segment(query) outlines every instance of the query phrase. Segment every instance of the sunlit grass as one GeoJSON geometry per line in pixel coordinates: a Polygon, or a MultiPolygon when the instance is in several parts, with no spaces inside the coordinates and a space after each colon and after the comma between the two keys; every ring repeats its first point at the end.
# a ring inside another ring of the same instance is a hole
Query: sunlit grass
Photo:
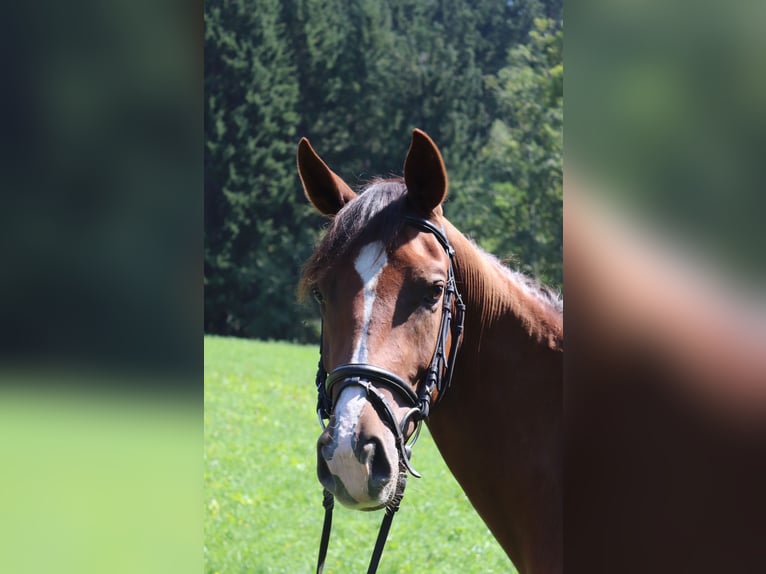
{"type": "MultiPolygon", "coordinates": [[[[205,568],[206,573],[256,572],[313,573],[323,519],[322,490],[315,476],[315,441],[320,431],[314,412],[316,399],[313,385],[318,351],[313,347],[209,337],[205,341],[205,568]]],[[[383,573],[429,572],[464,574],[514,572],[513,568],[448,471],[426,430],[414,450],[413,462],[424,478],[410,478],[401,509],[393,524],[379,570],[383,573]]],[[[365,572],[383,514],[355,512],[337,505],[325,573],[365,572]]]]}

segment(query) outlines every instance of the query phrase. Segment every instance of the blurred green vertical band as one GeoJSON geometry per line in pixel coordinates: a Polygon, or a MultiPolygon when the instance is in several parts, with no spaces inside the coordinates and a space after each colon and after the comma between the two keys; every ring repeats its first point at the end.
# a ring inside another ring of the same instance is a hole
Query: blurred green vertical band
{"type": "Polygon", "coordinates": [[[4,30],[0,44],[5,60],[0,108],[4,117],[0,138],[0,492],[0,571],[19,573],[185,573],[201,571],[202,523],[200,512],[202,469],[202,3],[146,0],[13,3],[4,8],[4,30]]]}

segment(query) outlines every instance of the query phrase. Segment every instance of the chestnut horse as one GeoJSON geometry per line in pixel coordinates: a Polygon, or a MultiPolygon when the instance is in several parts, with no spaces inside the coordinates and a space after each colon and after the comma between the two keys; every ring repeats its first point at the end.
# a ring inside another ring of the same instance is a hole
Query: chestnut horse
{"type": "Polygon", "coordinates": [[[301,285],[302,294],[312,293],[320,303],[323,326],[320,372],[330,373],[327,396],[329,422],[317,442],[317,467],[320,483],[347,507],[370,510],[388,506],[398,495],[402,469],[409,468],[409,449],[399,443],[414,434],[419,413],[425,419],[442,456],[468,498],[520,572],[530,574],[562,571],[562,403],[563,313],[560,298],[523,275],[508,269],[460,233],[443,215],[442,205],[447,194],[447,175],[440,152],[426,133],[415,129],[405,162],[403,179],[376,180],[358,195],[321,160],[304,137],[298,147],[298,169],[306,196],[314,207],[332,220],[325,235],[305,267],[301,285]],[[440,377],[449,369],[445,357],[458,351],[451,382],[427,386],[428,399],[435,400],[430,412],[418,412],[417,401],[436,351],[442,354],[440,377]],[[462,341],[453,328],[443,329],[461,297],[466,310],[462,341]]]}

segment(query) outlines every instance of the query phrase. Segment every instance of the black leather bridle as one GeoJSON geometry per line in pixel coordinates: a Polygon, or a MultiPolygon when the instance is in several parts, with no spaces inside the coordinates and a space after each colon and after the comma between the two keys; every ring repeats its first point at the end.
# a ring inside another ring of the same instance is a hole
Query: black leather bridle
{"type": "MultiPolygon", "coordinates": [[[[422,422],[429,414],[435,391],[437,404],[442,398],[451,384],[455,360],[462,336],[465,311],[465,306],[457,288],[453,266],[454,251],[443,231],[426,219],[405,215],[405,223],[434,235],[449,256],[449,269],[443,297],[441,323],[433,356],[429,367],[415,391],[395,373],[374,365],[350,363],[338,366],[329,373],[324,369],[321,343],[316,385],[318,396],[317,411],[320,424],[325,428],[324,420],[329,419],[333,411],[333,389],[337,387],[337,397],[346,387],[355,386],[363,388],[370,403],[375,409],[382,421],[393,433],[400,461],[399,478],[397,489],[392,501],[388,504],[368,570],[368,574],[373,574],[377,568],[391,523],[403,496],[407,471],[417,478],[421,476],[410,463],[411,449],[418,437],[422,422]],[[401,421],[397,422],[393,409],[377,386],[384,386],[404,399],[410,408],[401,421]],[[405,442],[406,429],[411,421],[417,425],[410,445],[405,442]],[[446,351],[447,341],[451,334],[451,345],[448,356],[446,351]]],[[[334,503],[333,495],[325,489],[324,498],[325,518],[320,546],[317,568],[317,574],[322,572],[329,541],[334,503]]]]}

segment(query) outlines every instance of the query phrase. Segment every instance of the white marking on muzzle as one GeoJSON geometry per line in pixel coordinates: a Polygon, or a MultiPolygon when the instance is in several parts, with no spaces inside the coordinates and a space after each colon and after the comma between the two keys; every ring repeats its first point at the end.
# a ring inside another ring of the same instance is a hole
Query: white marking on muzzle
{"type": "Polygon", "coordinates": [[[376,297],[376,290],[379,277],[387,262],[387,258],[385,246],[381,241],[376,241],[363,246],[354,262],[354,267],[362,280],[364,286],[363,291],[364,300],[362,328],[355,345],[351,363],[362,363],[367,362],[368,356],[367,340],[374,302],[376,297]]]}
{"type": "Polygon", "coordinates": [[[332,458],[326,461],[331,473],[341,478],[347,491],[356,501],[363,502],[369,498],[368,489],[369,473],[367,467],[358,461],[355,450],[356,435],[358,431],[359,420],[366,401],[366,395],[365,390],[357,386],[351,386],[343,390],[338,399],[335,409],[336,428],[335,433],[335,446],[332,458]]]}
{"type": "Polygon", "coordinates": [[[353,451],[353,444],[356,431],[361,413],[366,401],[366,394],[363,388],[356,386],[350,386],[343,390],[338,399],[335,409],[335,414],[337,425],[335,433],[336,443],[336,453],[338,449],[353,451]]]}

